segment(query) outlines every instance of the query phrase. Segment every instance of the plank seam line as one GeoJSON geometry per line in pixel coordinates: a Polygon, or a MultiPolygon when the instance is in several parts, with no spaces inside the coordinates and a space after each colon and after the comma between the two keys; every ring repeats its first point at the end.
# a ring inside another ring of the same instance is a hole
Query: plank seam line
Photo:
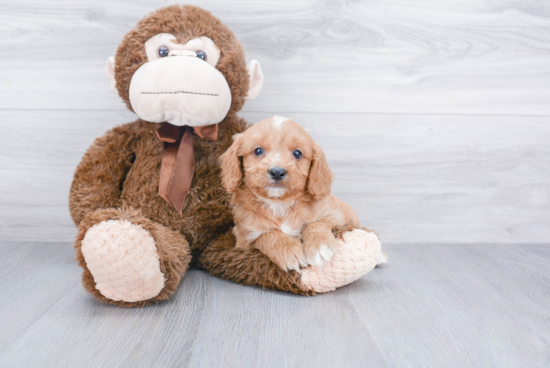
{"type": "MultiPolygon", "coordinates": [[[[285,110],[267,111],[240,110],[239,113],[248,114],[278,114],[282,113],[287,114],[316,114],[349,115],[404,115],[427,116],[490,116],[501,117],[505,116],[514,117],[550,117],[550,114],[514,114],[472,113],[439,113],[397,112],[357,112],[351,111],[341,112],[319,111],[289,111],[285,110]]],[[[46,112],[125,112],[130,112],[129,110],[124,108],[118,109],[48,109],[32,108],[28,109],[12,108],[0,108],[0,111],[4,111],[8,112],[12,111],[21,112],[33,112],[37,111],[46,112]]]]}

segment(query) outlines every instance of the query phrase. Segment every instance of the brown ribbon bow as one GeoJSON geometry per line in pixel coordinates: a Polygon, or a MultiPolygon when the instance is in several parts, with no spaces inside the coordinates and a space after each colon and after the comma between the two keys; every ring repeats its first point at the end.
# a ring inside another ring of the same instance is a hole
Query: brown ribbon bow
{"type": "Polygon", "coordinates": [[[170,204],[178,213],[182,214],[183,205],[190,188],[194,173],[195,162],[194,153],[194,141],[193,132],[200,137],[211,142],[218,139],[218,124],[199,127],[177,126],[164,122],[157,131],[157,135],[164,144],[159,186],[159,195],[170,204]]]}

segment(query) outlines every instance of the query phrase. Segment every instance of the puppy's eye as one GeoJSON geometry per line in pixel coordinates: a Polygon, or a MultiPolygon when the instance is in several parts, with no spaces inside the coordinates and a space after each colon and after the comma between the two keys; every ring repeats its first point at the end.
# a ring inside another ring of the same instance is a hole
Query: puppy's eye
{"type": "Polygon", "coordinates": [[[293,151],[293,156],[297,159],[303,158],[302,157],[302,152],[299,150],[297,149],[293,151]]]}
{"type": "Polygon", "coordinates": [[[169,50],[166,46],[163,45],[159,47],[157,51],[158,56],[162,58],[168,56],[170,51],[169,50]]]}
{"type": "Polygon", "coordinates": [[[198,50],[196,53],[197,57],[205,61],[207,60],[207,56],[205,52],[201,50],[198,50]]]}
{"type": "Polygon", "coordinates": [[[254,154],[257,156],[259,156],[263,155],[264,151],[261,147],[259,147],[254,150],[254,154]]]}

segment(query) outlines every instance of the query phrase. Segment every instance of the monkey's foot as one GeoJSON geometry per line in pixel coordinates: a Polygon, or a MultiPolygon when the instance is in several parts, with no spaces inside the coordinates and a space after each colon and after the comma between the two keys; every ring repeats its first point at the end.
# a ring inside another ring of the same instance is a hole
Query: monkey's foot
{"type": "Polygon", "coordinates": [[[165,281],[164,275],[161,271],[159,255],[153,238],[149,232],[142,227],[125,220],[109,220],[100,222],[89,229],[82,241],[81,249],[87,266],[96,284],[96,288],[103,296],[114,301],[135,302],[151,299],[158,295],[164,287],[165,281]]]}
{"type": "Polygon", "coordinates": [[[337,288],[348,284],[360,278],[373,269],[376,265],[387,261],[387,256],[381,252],[381,244],[376,234],[359,229],[354,229],[343,234],[342,239],[338,239],[339,245],[331,259],[321,267],[310,267],[302,271],[301,276],[301,283],[307,289],[320,293],[324,293],[335,290],[337,288]]]}

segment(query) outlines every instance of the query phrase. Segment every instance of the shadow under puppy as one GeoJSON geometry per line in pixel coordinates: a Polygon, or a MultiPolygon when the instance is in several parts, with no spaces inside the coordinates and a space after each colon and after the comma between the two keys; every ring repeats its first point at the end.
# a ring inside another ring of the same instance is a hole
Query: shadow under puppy
{"type": "Polygon", "coordinates": [[[349,224],[355,227],[360,227],[358,218],[352,208],[331,194],[332,173],[321,148],[300,125],[285,117],[275,116],[259,122],[242,133],[235,135],[233,145],[220,157],[222,169],[222,183],[226,190],[233,194],[232,201],[235,226],[233,230],[237,239],[237,248],[257,248],[265,254],[276,264],[284,270],[297,270],[308,265],[321,266],[332,257],[338,244],[332,232],[333,227],[349,224]]]}

